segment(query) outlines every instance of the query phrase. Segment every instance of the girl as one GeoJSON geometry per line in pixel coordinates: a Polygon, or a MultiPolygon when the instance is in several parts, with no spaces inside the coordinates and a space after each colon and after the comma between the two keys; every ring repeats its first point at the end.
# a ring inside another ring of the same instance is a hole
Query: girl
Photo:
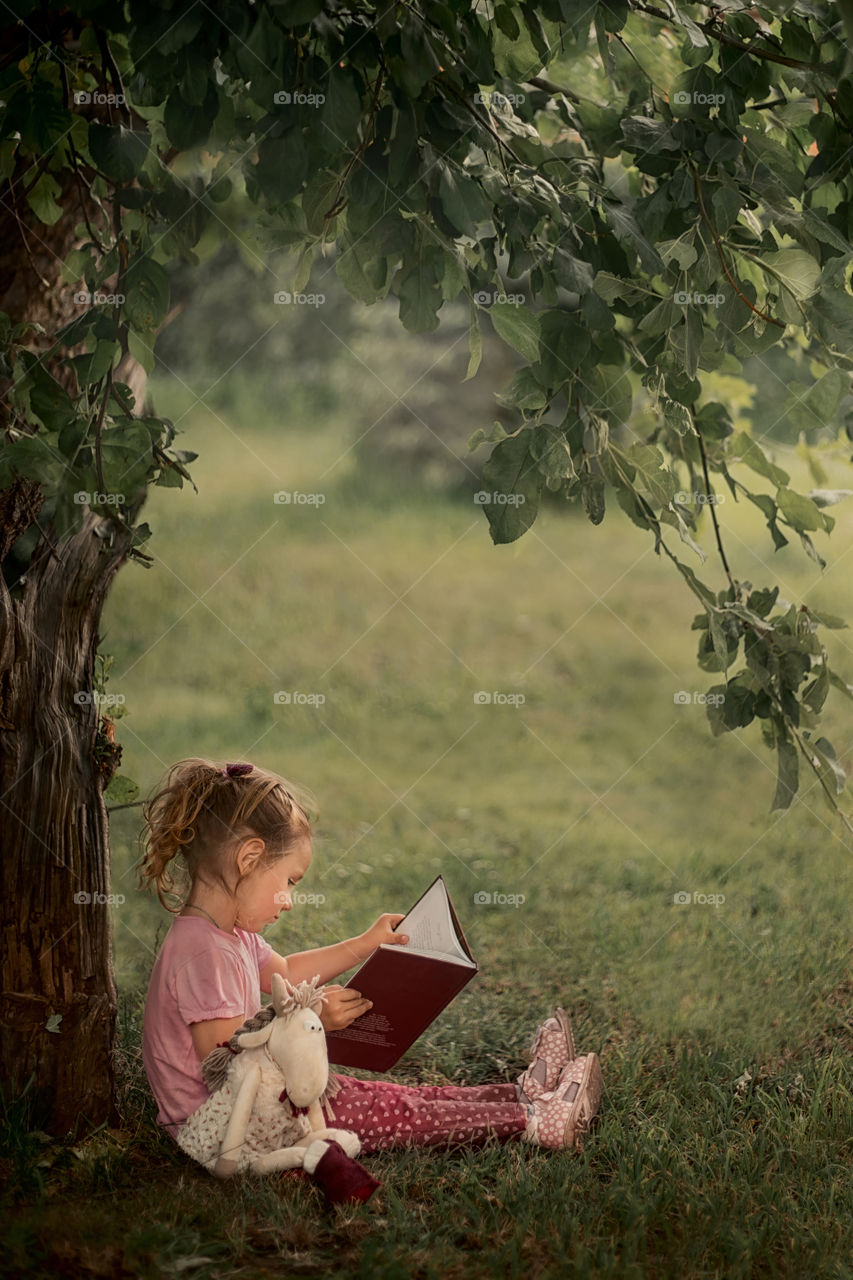
{"type": "MultiPolygon", "coordinates": [[[[155,886],[160,902],[175,916],[153,967],[145,1006],[142,1054],[146,1074],[159,1107],[157,1121],[173,1136],[209,1095],[202,1078],[201,1061],[261,1008],[261,992],[269,993],[274,972],[295,983],[318,974],[324,984],[367,958],[379,943],[405,944],[409,938],[392,930],[405,917],[384,912],[366,932],[339,943],[284,957],[273,951],[260,932],[292,907],[291,890],[308,872],[312,855],[310,824],[306,810],[284,778],[247,762],[220,766],[200,757],[175,763],[154,796],[143,807],[147,848],[139,864],[140,888],[155,886]],[[173,866],[181,868],[187,896],[176,912],[164,895],[174,896],[173,866]]],[[[525,1140],[549,1148],[578,1146],[601,1100],[601,1075],[597,1055],[576,1056],[567,1017],[560,1010],[537,1031],[533,1046],[534,1060],[517,1081],[475,1086],[412,1086],[333,1075],[335,1127],[355,1131],[365,1153],[407,1144],[481,1143],[491,1134],[502,1140],[525,1140]]],[[[327,1031],[343,1028],[371,1007],[358,991],[326,984],[323,1024],[327,1031]]]]}

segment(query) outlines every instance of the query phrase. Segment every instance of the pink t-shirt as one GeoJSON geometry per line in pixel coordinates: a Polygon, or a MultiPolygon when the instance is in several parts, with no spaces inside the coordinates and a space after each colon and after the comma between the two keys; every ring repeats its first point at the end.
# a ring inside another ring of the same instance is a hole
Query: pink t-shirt
{"type": "Polygon", "coordinates": [[[251,1017],[262,1007],[259,971],[266,965],[273,949],[260,935],[237,928],[233,934],[226,933],[202,917],[175,916],[153,966],[145,1005],[142,1047],[143,1066],[159,1108],[157,1120],[174,1137],[182,1124],[210,1095],[202,1079],[201,1063],[192,1041],[190,1023],[216,1018],[251,1017]]]}

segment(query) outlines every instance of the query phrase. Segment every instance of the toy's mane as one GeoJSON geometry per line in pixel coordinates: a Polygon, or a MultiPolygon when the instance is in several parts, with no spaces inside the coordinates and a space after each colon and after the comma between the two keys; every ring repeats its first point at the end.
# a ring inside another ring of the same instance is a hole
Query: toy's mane
{"type": "MultiPolygon", "coordinates": [[[[205,1057],[201,1068],[203,1081],[211,1094],[222,1087],[225,1083],[233,1056],[244,1051],[238,1042],[238,1037],[246,1033],[260,1030],[277,1016],[274,1006],[270,1003],[246,1020],[232,1035],[225,1046],[217,1046],[205,1057]]],[[[286,996],[282,1003],[281,1017],[287,1017],[301,1008],[308,1008],[320,998],[324,986],[315,979],[301,981],[286,996]]],[[[327,1086],[319,1100],[323,1106],[338,1093],[341,1086],[330,1074],[327,1086]]]]}

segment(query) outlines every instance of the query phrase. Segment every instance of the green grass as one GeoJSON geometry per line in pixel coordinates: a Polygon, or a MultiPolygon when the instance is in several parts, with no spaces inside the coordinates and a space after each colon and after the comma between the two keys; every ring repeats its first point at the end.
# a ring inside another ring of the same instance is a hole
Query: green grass
{"type": "MultiPolygon", "coordinates": [[[[162,385],[158,404],[182,420],[200,494],[154,491],[147,508],[155,567],[123,569],[107,604],[100,648],[115,657],[109,689],[126,697],[122,770],[149,791],[169,763],[189,753],[258,761],[311,789],[320,809],[306,891],[326,896],[323,905],[298,907],[265,934],[285,954],[361,932],[383,911],[404,911],[441,870],[482,971],[392,1073],[403,1082],[472,1082],[512,1078],[522,1068],[531,1031],[560,1002],[571,1008],[579,1047],[600,1052],[606,1087],[599,1126],[583,1152],[548,1153],[512,1145],[446,1152],[406,1150],[364,1158],[384,1186],[366,1206],[326,1213],[313,1186],[291,1178],[218,1184],[158,1132],[138,1054],[144,987],[169,917],[134,887],[139,810],[112,815],[113,890],[127,897],[114,911],[122,1125],[73,1147],[25,1133],[25,1104],[6,1108],[7,1235],[0,1273],[36,1275],[441,1277],[844,1277],[852,1274],[849,936],[850,850],[810,778],[789,814],[768,814],[775,769],[756,726],[713,740],[701,704],[675,705],[675,691],[703,692],[716,680],[695,667],[694,604],[667,563],[617,510],[598,528],[550,503],[520,543],[495,549],[474,503],[359,474],[347,449],[356,423],[313,426],[285,405],[279,432],[224,420],[162,385]],[[272,504],[277,489],[324,493],[323,506],[272,504]],[[474,704],[477,690],[524,693],[523,706],[474,704]],[[325,695],[322,706],[275,704],[278,689],[325,695]],[[520,906],[476,905],[479,891],[525,895],[520,906]],[[725,897],[720,905],[673,903],[677,891],[725,897]]],[[[853,584],[847,571],[853,513],[840,506],[824,575],[793,546],[774,556],[753,512],[729,501],[722,509],[736,575],[852,617],[853,584]]],[[[849,760],[849,710],[833,693],[824,731],[849,760]]],[[[845,631],[827,638],[837,669],[853,679],[853,654],[845,631]]],[[[785,457],[795,485],[811,487],[796,458],[785,457]]],[[[722,579],[712,559],[700,575],[717,587],[722,579]]]]}

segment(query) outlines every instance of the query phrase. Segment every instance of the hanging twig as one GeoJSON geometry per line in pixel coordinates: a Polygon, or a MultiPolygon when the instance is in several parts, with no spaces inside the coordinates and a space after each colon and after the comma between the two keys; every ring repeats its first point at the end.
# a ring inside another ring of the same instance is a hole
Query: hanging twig
{"type": "Polygon", "coordinates": [[[711,490],[707,455],[702,434],[695,422],[696,414],[695,406],[691,406],[691,413],[698,440],[704,478],[705,488],[716,538],[717,545],[721,560],[732,590],[734,599],[738,601],[739,595],[727,559],[722,543],[720,529],[716,513],[716,507],[711,490]]]}
{"type": "Polygon", "coordinates": [[[711,233],[724,274],[737,295],[752,312],[768,322],[784,330],[786,326],[754,305],[743,292],[729,270],[725,258],[720,238],[705,206],[698,174],[691,163],[690,169],[693,176],[699,205],[703,217],[711,233]]]}

